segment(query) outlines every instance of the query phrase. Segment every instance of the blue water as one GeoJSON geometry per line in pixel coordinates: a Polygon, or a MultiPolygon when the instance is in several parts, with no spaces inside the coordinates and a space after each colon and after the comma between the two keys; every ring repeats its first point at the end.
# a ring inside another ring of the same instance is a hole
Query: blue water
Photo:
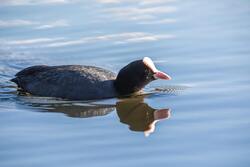
{"type": "Polygon", "coordinates": [[[177,0],[98,0],[92,1],[64,0],[53,1],[3,0],[0,4],[0,160],[0,167],[67,166],[75,167],[82,166],[137,166],[218,166],[222,167],[249,166],[250,142],[250,105],[249,101],[250,97],[250,57],[250,2],[246,0],[223,0],[219,1],[211,0],[196,1],[192,0],[183,1],[177,0]],[[117,72],[129,62],[142,58],[147,55],[152,58],[158,68],[167,73],[174,79],[170,81],[155,81],[146,87],[146,91],[151,92],[147,96],[127,99],[111,99],[87,102],[73,101],[64,101],[56,99],[18,95],[14,84],[9,81],[19,70],[32,65],[43,64],[53,65],[66,64],[82,64],[99,66],[117,72]],[[158,112],[165,114],[164,119],[157,120],[153,115],[158,112]]]}

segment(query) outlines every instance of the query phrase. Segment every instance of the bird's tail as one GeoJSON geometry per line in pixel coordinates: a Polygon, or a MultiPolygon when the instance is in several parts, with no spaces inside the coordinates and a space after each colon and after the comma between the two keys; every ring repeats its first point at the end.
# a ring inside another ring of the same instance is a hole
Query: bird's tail
{"type": "Polygon", "coordinates": [[[17,84],[18,84],[18,79],[16,78],[14,78],[9,81],[11,81],[17,84]]]}

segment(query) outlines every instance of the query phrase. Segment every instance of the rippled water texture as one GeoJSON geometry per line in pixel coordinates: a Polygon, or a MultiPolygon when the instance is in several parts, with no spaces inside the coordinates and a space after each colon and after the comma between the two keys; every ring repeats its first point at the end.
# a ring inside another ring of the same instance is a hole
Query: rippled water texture
{"type": "Polygon", "coordinates": [[[248,167],[250,163],[250,111],[250,92],[250,59],[250,2],[246,0],[204,0],[200,1],[188,0],[96,0],[89,1],[71,0],[1,0],[0,5],[0,161],[0,167],[21,167],[68,166],[75,167],[86,166],[90,167],[99,166],[144,166],[192,166],[248,167]],[[111,99],[87,102],[77,101],[64,101],[59,99],[18,95],[14,84],[9,81],[16,72],[28,66],[40,64],[58,65],[63,64],[82,64],[99,66],[116,72],[129,62],[143,57],[148,56],[152,58],[159,69],[168,73],[174,79],[170,81],[155,81],[146,88],[147,94],[143,96],[124,99],[111,99]]]}

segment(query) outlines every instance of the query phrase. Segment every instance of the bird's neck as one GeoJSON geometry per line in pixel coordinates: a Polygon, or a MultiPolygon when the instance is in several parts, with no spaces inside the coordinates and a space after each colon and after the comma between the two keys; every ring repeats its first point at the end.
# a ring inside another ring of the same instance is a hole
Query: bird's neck
{"type": "Polygon", "coordinates": [[[116,91],[118,95],[123,96],[132,95],[140,93],[142,89],[145,86],[138,85],[132,82],[121,80],[120,81],[118,77],[115,81],[114,79],[114,84],[113,82],[116,91]]]}

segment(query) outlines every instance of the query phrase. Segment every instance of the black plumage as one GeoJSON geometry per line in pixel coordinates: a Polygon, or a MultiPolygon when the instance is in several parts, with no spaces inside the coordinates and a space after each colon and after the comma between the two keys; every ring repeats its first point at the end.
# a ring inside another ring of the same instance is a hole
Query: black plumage
{"type": "Polygon", "coordinates": [[[109,71],[105,70],[101,68],[89,66],[71,65],[66,65],[64,66],[35,66],[29,67],[21,71],[16,74],[16,78],[12,79],[22,90],[31,94],[40,96],[57,97],[76,100],[82,100],[97,99],[113,97],[115,96],[115,92],[113,86],[113,81],[116,75],[109,71]]]}
{"type": "Polygon", "coordinates": [[[28,67],[17,73],[11,81],[15,82],[22,91],[30,93],[30,94],[39,96],[56,97],[74,100],[87,100],[108,98],[120,96],[129,95],[135,93],[139,91],[147,84],[152,81],[156,79],[154,76],[154,71],[149,67],[145,63],[144,59],[135,61],[122,68],[117,77],[115,73],[109,71],[102,68],[91,66],[73,65],[51,66],[44,66],[46,65],[28,67]]]}

